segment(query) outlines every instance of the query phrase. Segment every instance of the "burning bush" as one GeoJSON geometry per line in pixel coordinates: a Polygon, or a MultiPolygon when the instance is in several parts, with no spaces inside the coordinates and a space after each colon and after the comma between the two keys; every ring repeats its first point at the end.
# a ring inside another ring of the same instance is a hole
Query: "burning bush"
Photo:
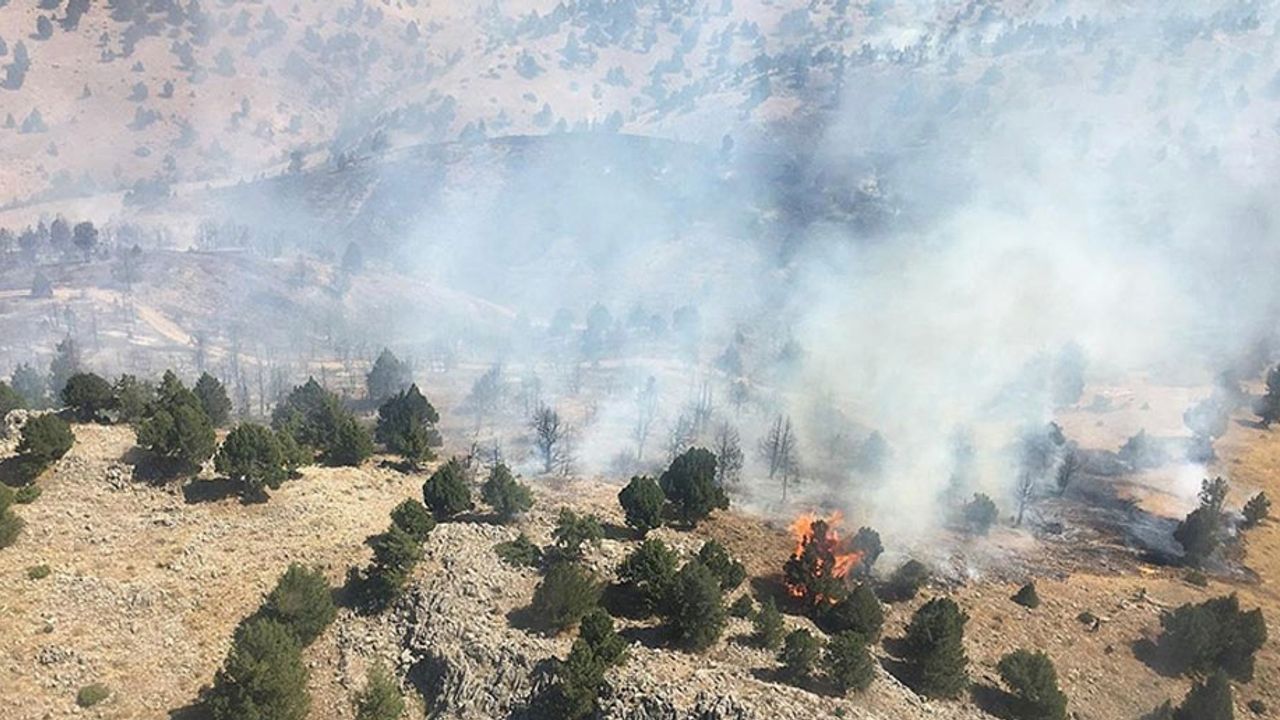
{"type": "Polygon", "coordinates": [[[845,593],[846,578],[852,568],[858,564],[860,556],[857,552],[847,551],[842,548],[838,532],[835,527],[843,519],[839,512],[826,519],[821,519],[811,514],[802,515],[791,525],[790,530],[797,543],[795,550],[784,566],[784,576],[788,591],[792,596],[802,600],[812,609],[838,601],[845,593]]]}

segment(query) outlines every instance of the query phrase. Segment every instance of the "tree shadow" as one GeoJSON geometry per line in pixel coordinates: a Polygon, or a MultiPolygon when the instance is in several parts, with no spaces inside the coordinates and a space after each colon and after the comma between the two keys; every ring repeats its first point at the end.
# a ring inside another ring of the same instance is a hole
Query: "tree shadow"
{"type": "Polygon", "coordinates": [[[988,714],[1003,720],[1014,720],[1018,717],[1017,710],[1017,700],[1014,696],[1000,688],[984,683],[974,683],[970,688],[970,695],[973,702],[979,709],[988,714]]]}
{"type": "Polygon", "coordinates": [[[30,461],[22,456],[14,456],[0,460],[0,483],[13,488],[25,487],[35,481],[37,475],[30,461]]]}
{"type": "Polygon", "coordinates": [[[178,459],[162,457],[135,446],[124,453],[121,460],[133,467],[132,478],[135,482],[141,482],[149,485],[160,486],[190,475],[194,472],[188,463],[178,459]]]}
{"type": "Polygon", "coordinates": [[[605,522],[602,526],[604,538],[613,541],[625,541],[638,540],[642,539],[636,531],[628,526],[605,522]]]}
{"type": "Polygon", "coordinates": [[[197,700],[184,706],[171,710],[168,714],[169,720],[209,720],[211,715],[204,703],[197,700]]]}
{"type": "Polygon", "coordinates": [[[667,628],[662,625],[644,625],[642,626],[631,626],[618,631],[619,636],[631,642],[635,642],[652,649],[671,648],[671,636],[667,628]]]}
{"type": "Polygon", "coordinates": [[[1173,659],[1170,652],[1151,640],[1144,637],[1131,643],[1131,649],[1135,658],[1144,664],[1152,671],[1165,678],[1176,678],[1182,675],[1182,670],[1173,659]]]}
{"type": "Polygon", "coordinates": [[[604,588],[601,598],[601,604],[611,616],[633,620],[645,620],[654,614],[638,593],[624,583],[610,583],[604,588]]]}
{"type": "Polygon", "coordinates": [[[238,482],[223,478],[217,478],[204,480],[196,479],[185,484],[182,489],[185,504],[194,504],[220,502],[233,497],[239,497],[241,503],[246,505],[266,502],[266,495],[250,496],[242,496],[242,485],[238,482]]]}

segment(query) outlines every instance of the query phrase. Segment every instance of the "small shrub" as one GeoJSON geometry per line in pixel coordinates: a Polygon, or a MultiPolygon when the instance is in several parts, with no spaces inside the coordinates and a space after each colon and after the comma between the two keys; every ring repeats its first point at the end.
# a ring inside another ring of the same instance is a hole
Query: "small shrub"
{"type": "Polygon", "coordinates": [[[403,501],[392,510],[391,519],[394,524],[418,542],[424,542],[437,525],[435,519],[422,503],[411,498],[403,501]]]}
{"type": "Polygon", "coordinates": [[[800,682],[809,678],[819,657],[821,650],[820,642],[807,630],[803,629],[797,629],[787,634],[777,658],[782,667],[783,675],[793,682],[800,682]]]}
{"type": "Polygon", "coordinates": [[[448,462],[436,469],[423,486],[424,504],[439,519],[444,519],[471,509],[472,503],[464,469],[457,458],[451,458],[448,462]]]}
{"type": "Polygon", "coordinates": [[[545,698],[542,716],[560,718],[567,720],[579,720],[593,714],[605,670],[623,661],[626,648],[625,643],[614,630],[612,618],[597,607],[582,619],[579,637],[575,641],[566,660],[557,665],[554,682],[545,698]]]}
{"type": "Polygon", "coordinates": [[[374,666],[367,672],[365,688],[354,699],[356,720],[399,720],[405,709],[405,703],[398,687],[384,667],[379,664],[374,666]]]}
{"type": "Polygon", "coordinates": [[[685,564],[674,578],[669,598],[664,608],[666,619],[676,644],[688,650],[701,651],[711,647],[719,638],[725,625],[725,613],[719,580],[712,571],[700,562],[694,560],[685,564]]]}
{"type": "Polygon", "coordinates": [[[708,540],[701,548],[698,554],[699,561],[706,565],[718,579],[722,590],[731,591],[740,585],[746,576],[746,570],[742,563],[731,557],[723,545],[713,540],[708,540]]]}
{"type": "Polygon", "coordinates": [[[646,476],[635,476],[619,493],[618,498],[625,515],[627,525],[635,529],[642,535],[660,526],[662,521],[662,510],[666,499],[661,489],[653,479],[646,476]]]}
{"type": "Polygon", "coordinates": [[[1034,582],[1028,582],[1021,587],[1012,597],[1013,602],[1030,609],[1038,608],[1040,604],[1040,600],[1034,582]]]}
{"type": "Polygon", "coordinates": [[[19,488],[13,495],[15,503],[24,505],[33,503],[42,496],[42,489],[33,483],[19,488]]]}
{"type": "Polygon", "coordinates": [[[966,526],[971,533],[979,535],[986,535],[998,518],[998,509],[990,497],[984,494],[978,493],[964,506],[963,515],[966,526]]]}
{"type": "Polygon", "coordinates": [[[527,486],[520,483],[512,476],[510,469],[504,464],[500,463],[495,465],[482,488],[482,497],[502,522],[509,522],[518,515],[527,511],[532,507],[533,501],[532,492],[527,486]]]}
{"type": "Polygon", "coordinates": [[[1003,681],[1011,690],[1016,700],[1016,712],[1018,717],[1027,720],[1066,720],[1067,699],[1058,686],[1056,671],[1049,657],[1042,652],[1031,652],[1024,650],[1018,650],[1004,656],[999,662],[997,668],[1003,681]]]}
{"type": "Polygon", "coordinates": [[[266,599],[262,610],[265,617],[277,621],[291,633],[302,647],[310,645],[337,616],[328,582],[320,571],[294,563],[290,565],[266,599]]]}
{"type": "Polygon", "coordinates": [[[109,689],[104,685],[100,683],[94,683],[80,688],[76,696],[76,704],[82,708],[89,708],[99,704],[104,701],[109,697],[110,693],[109,689]]]}
{"type": "Polygon", "coordinates": [[[1196,569],[1189,569],[1182,577],[1187,583],[1197,587],[1204,588],[1208,587],[1209,583],[1209,578],[1203,571],[1196,569]]]}
{"type": "Polygon", "coordinates": [[[10,509],[7,509],[0,513],[0,548],[5,548],[11,546],[18,538],[25,524],[23,520],[10,509]]]}
{"type": "Polygon", "coordinates": [[[597,606],[601,591],[601,587],[589,572],[576,563],[557,562],[551,568],[535,590],[531,605],[532,615],[538,619],[548,631],[561,632],[573,626],[588,612],[597,606]]]}
{"type": "Polygon", "coordinates": [[[1260,716],[1266,715],[1268,711],[1268,707],[1264,700],[1254,698],[1245,705],[1254,714],[1260,716]]]}
{"type": "Polygon", "coordinates": [[[612,666],[621,663],[625,657],[627,644],[625,640],[616,633],[612,617],[602,609],[597,607],[588,612],[581,620],[579,631],[579,639],[588,645],[597,659],[607,666],[612,666]]]}
{"type": "Polygon", "coordinates": [[[777,650],[783,642],[784,632],[784,620],[773,599],[769,597],[762,604],[760,610],[753,619],[753,640],[759,647],[769,650],[777,650]]]}
{"type": "Polygon", "coordinates": [[[597,545],[603,538],[603,529],[596,516],[588,514],[580,515],[567,508],[562,508],[552,535],[556,552],[561,558],[575,560],[580,559],[583,554],[583,544],[597,545]]]}
{"type": "Polygon", "coordinates": [[[51,573],[51,568],[46,564],[34,566],[27,568],[27,577],[32,580],[39,580],[48,577],[51,573]]]}
{"type": "Polygon", "coordinates": [[[364,592],[366,604],[375,610],[385,609],[401,594],[414,567],[421,558],[420,543],[398,526],[393,523],[386,532],[372,538],[370,542],[373,552],[373,562],[367,574],[364,592]]]}
{"type": "Polygon", "coordinates": [[[731,616],[737,618],[747,618],[751,617],[754,610],[754,603],[749,595],[743,594],[736,599],[730,606],[728,611],[731,616]]]}
{"type": "Polygon", "coordinates": [[[29,419],[21,430],[21,438],[17,451],[21,459],[25,477],[34,478],[67,453],[74,443],[74,436],[68,424],[55,414],[42,414],[29,419]]]}
{"type": "Polygon", "coordinates": [[[1271,502],[1265,492],[1259,492],[1246,503],[1243,509],[1244,522],[1245,526],[1250,528],[1255,527],[1269,517],[1271,502]]]}
{"type": "Polygon", "coordinates": [[[892,601],[907,601],[913,599],[929,578],[930,572],[924,564],[913,559],[906,562],[894,571],[883,587],[883,594],[886,599],[892,601]]]}
{"type": "Polygon", "coordinates": [[[660,540],[653,538],[648,538],[619,564],[617,571],[619,580],[629,585],[637,595],[643,607],[652,613],[659,611],[668,595],[676,574],[678,561],[677,555],[660,540]]]}
{"type": "Polygon", "coordinates": [[[869,687],[875,676],[875,662],[869,651],[867,638],[856,632],[847,631],[836,634],[828,643],[822,661],[825,674],[834,686],[842,693],[863,691],[869,687]]]}
{"type": "Polygon", "coordinates": [[[536,568],[542,564],[543,556],[543,551],[522,532],[516,539],[496,544],[494,548],[496,554],[503,562],[516,567],[525,567],[536,568]]]}

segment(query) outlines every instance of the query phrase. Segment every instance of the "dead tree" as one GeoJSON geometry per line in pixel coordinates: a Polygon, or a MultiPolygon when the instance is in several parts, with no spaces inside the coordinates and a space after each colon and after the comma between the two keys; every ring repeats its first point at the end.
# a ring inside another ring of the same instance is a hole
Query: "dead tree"
{"type": "Polygon", "coordinates": [[[666,445],[667,463],[673,462],[675,458],[694,446],[697,440],[696,426],[693,417],[686,413],[681,413],[676,419],[675,423],[669,428],[666,445]]]}
{"type": "Polygon", "coordinates": [[[1068,443],[1064,450],[1056,472],[1056,478],[1059,495],[1064,495],[1083,463],[1080,455],[1074,443],[1068,443]]]}
{"type": "Polygon", "coordinates": [[[744,463],[744,458],[740,443],[740,437],[738,431],[725,421],[717,429],[714,442],[714,450],[717,459],[716,472],[717,483],[723,488],[736,486],[740,479],[744,463]]]}
{"type": "Polygon", "coordinates": [[[530,428],[533,433],[533,440],[535,452],[542,462],[545,473],[549,474],[564,462],[564,444],[569,432],[569,425],[562,421],[557,411],[544,404],[537,409],[530,420],[530,428]]]}
{"type": "Polygon", "coordinates": [[[790,485],[798,479],[799,465],[797,442],[789,417],[778,415],[769,432],[761,442],[759,448],[760,457],[767,463],[770,480],[780,481],[782,488],[782,502],[786,502],[790,485]]]}
{"type": "Polygon", "coordinates": [[[632,436],[636,443],[636,463],[642,463],[646,444],[657,414],[658,404],[658,398],[655,378],[650,376],[637,394],[637,412],[636,423],[633,428],[632,436]]]}

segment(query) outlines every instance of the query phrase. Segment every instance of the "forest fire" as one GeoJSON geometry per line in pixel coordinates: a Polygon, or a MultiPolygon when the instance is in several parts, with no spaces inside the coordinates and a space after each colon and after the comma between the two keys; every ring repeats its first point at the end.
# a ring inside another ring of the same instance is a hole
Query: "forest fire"
{"type": "Polygon", "coordinates": [[[783,568],[788,593],[813,605],[825,602],[836,602],[844,594],[846,577],[861,562],[862,554],[845,547],[840,537],[838,528],[843,523],[843,515],[837,511],[824,518],[812,513],[803,514],[795,519],[788,528],[796,543],[795,550],[783,568]]]}

